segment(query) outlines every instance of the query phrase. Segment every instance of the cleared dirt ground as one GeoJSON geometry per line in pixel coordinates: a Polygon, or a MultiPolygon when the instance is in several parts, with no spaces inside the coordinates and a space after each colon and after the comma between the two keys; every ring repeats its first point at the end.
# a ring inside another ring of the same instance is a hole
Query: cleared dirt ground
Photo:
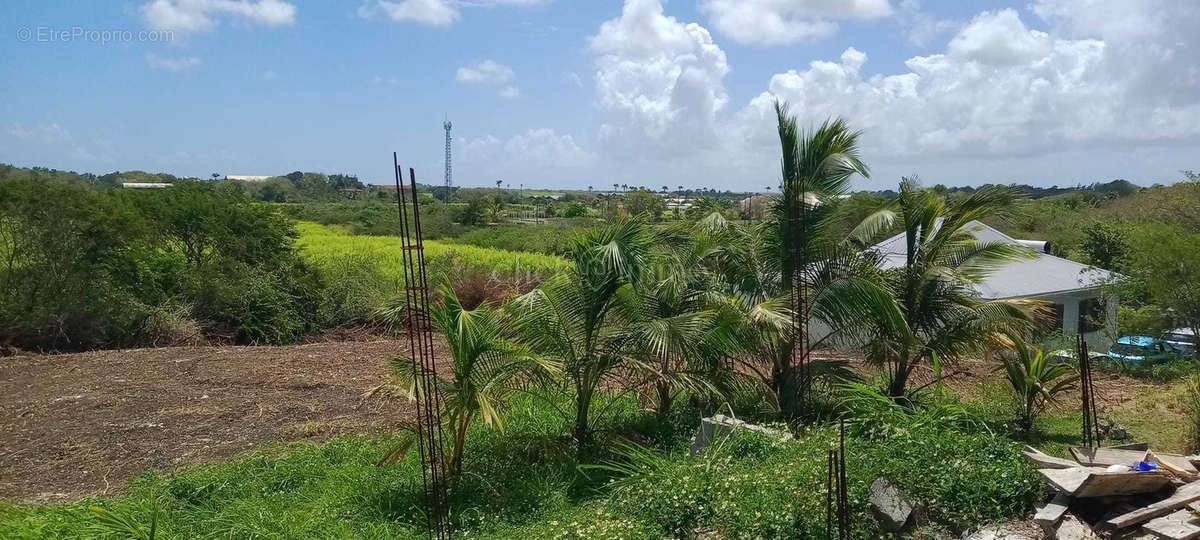
{"type": "MultiPolygon", "coordinates": [[[[360,433],[395,427],[412,416],[409,403],[376,400],[363,404],[360,395],[387,378],[382,362],[388,356],[407,353],[407,341],[340,341],[292,346],[268,347],[211,346],[104,351],[56,355],[35,355],[0,358],[0,499],[33,500],[63,500],[120,491],[130,478],[149,470],[170,471],[180,466],[227,457],[270,442],[321,439],[340,433],[360,433]]],[[[1096,381],[1100,413],[1130,409],[1140,416],[1158,403],[1138,404],[1168,388],[1109,374],[1098,374],[1096,381]]],[[[963,362],[945,370],[945,384],[965,396],[978,395],[985,381],[998,379],[994,363],[963,362]]],[[[1073,409],[1078,402],[1077,394],[1065,396],[1054,409],[1073,409]]],[[[439,335],[434,342],[439,360],[450,357],[439,335]]],[[[850,357],[852,368],[864,374],[871,370],[858,358],[850,357]]],[[[928,371],[914,375],[914,387],[932,380],[928,371]]],[[[1153,410],[1153,417],[1178,416],[1178,412],[1153,410]]]]}
{"type": "MultiPolygon", "coordinates": [[[[407,403],[360,402],[362,393],[385,379],[384,358],[407,353],[407,341],[368,341],[323,343],[276,347],[243,347],[227,346],[118,350],[44,356],[19,356],[0,359],[0,499],[51,500],[118,492],[130,478],[151,469],[169,471],[179,466],[232,455],[267,442],[325,438],[335,433],[368,431],[397,426],[412,413],[407,403]]],[[[444,342],[436,340],[439,358],[448,358],[444,342]]]]}

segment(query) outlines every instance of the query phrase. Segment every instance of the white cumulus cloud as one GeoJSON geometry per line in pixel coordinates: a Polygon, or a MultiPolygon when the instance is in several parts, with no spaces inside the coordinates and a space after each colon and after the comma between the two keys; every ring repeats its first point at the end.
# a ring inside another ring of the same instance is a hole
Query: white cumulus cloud
{"type": "Polygon", "coordinates": [[[694,23],[684,23],[664,14],[662,4],[657,0],[626,0],[621,17],[604,22],[590,41],[589,48],[594,58],[596,95],[605,120],[600,129],[601,143],[618,154],[649,155],[666,158],[713,146],[716,142],[715,126],[718,113],[729,101],[722,81],[729,70],[725,54],[704,27],[694,23]]]}
{"type": "Polygon", "coordinates": [[[379,0],[373,3],[365,3],[358,8],[357,12],[360,17],[369,18],[381,14],[394,21],[401,22],[414,22],[434,27],[448,26],[454,23],[460,18],[461,14],[456,4],[445,0],[402,0],[394,2],[385,0],[379,0]]]}
{"type": "Polygon", "coordinates": [[[596,156],[579,145],[571,135],[558,133],[550,128],[534,128],[504,139],[491,135],[457,140],[456,165],[464,178],[482,179],[491,182],[497,179],[511,180],[514,185],[519,182],[525,183],[527,187],[535,184],[548,185],[566,185],[579,176],[581,171],[595,164],[596,156]]]}
{"type": "Polygon", "coordinates": [[[512,82],[515,78],[515,74],[512,68],[489,59],[485,59],[470,65],[460,67],[456,72],[456,81],[465,84],[487,85],[499,88],[498,95],[507,99],[513,99],[520,96],[520,90],[512,82]]]}
{"type": "Polygon", "coordinates": [[[154,0],[141,6],[140,11],[147,24],[156,29],[172,30],[182,33],[190,33],[210,30],[216,26],[218,18],[227,17],[243,22],[271,26],[288,25],[295,22],[297,8],[293,4],[280,0],[154,0]]]}
{"type": "Polygon", "coordinates": [[[838,31],[838,20],[855,19],[875,19],[889,16],[893,12],[889,0],[702,0],[699,9],[708,16],[709,21],[718,33],[740,43],[770,45],[793,43],[798,41],[827,38],[838,31]]]}
{"type": "Polygon", "coordinates": [[[511,81],[514,76],[514,71],[508,66],[486,58],[471,65],[458,68],[456,75],[456,80],[461,83],[476,84],[502,84],[511,81]]]}

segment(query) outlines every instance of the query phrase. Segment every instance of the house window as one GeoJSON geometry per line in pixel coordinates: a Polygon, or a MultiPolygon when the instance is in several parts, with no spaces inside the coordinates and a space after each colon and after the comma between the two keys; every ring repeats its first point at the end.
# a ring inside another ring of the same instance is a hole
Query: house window
{"type": "Polygon", "coordinates": [[[1080,333],[1086,333],[1098,331],[1104,327],[1106,315],[1105,303],[1102,298],[1089,298],[1079,302],[1079,310],[1078,327],[1080,333]]]}
{"type": "Polygon", "coordinates": [[[1048,335],[1063,330],[1063,324],[1064,305],[1059,303],[1052,303],[1045,306],[1046,310],[1043,317],[1040,320],[1039,328],[1043,335],[1048,335]]]}

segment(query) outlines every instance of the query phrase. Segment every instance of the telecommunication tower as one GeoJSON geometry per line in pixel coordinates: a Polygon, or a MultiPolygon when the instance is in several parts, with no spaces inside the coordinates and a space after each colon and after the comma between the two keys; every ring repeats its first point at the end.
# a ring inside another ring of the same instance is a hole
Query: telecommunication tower
{"type": "Polygon", "coordinates": [[[449,188],[452,187],[452,150],[451,143],[452,139],[451,134],[452,124],[447,118],[443,125],[445,132],[445,160],[444,183],[445,187],[449,188]]]}

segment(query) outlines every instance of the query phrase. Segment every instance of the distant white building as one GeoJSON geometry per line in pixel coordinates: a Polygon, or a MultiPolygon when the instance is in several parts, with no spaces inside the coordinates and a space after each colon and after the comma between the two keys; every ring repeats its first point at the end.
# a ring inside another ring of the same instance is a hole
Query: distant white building
{"type": "Polygon", "coordinates": [[[157,189],[170,187],[174,184],[168,183],[153,183],[131,182],[124,182],[120,184],[122,188],[133,189],[157,189]]]}
{"type": "Polygon", "coordinates": [[[265,181],[275,176],[245,175],[226,175],[224,179],[229,180],[248,182],[260,182],[265,181]]]}
{"type": "Polygon", "coordinates": [[[666,210],[672,211],[674,210],[685,211],[691,208],[692,204],[692,200],[685,198],[666,198],[664,201],[666,210]]]}

